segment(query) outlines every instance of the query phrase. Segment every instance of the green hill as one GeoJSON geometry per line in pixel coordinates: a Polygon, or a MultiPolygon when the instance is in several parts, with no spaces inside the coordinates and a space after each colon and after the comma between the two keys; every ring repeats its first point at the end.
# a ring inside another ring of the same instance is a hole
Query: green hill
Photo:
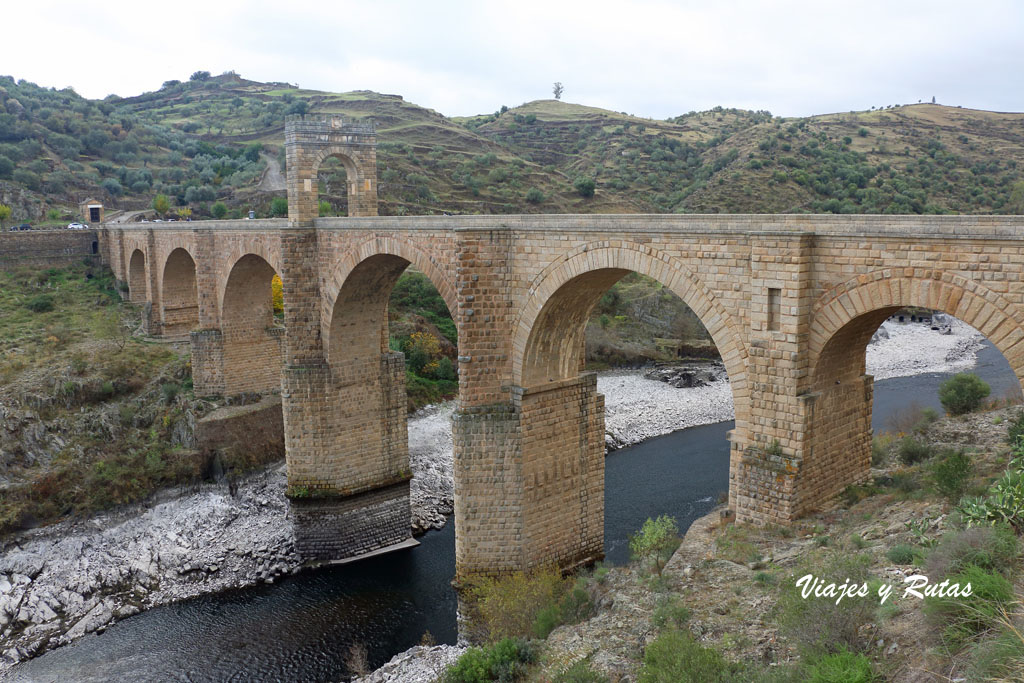
{"type": "MultiPolygon", "coordinates": [[[[278,183],[260,182],[270,165],[283,164],[283,118],[290,113],[336,113],[355,119],[372,118],[378,129],[381,214],[572,212],[729,212],[1024,213],[1024,116],[924,104],[794,119],[774,118],[770,113],[718,108],[659,121],[555,100],[537,101],[475,117],[449,118],[395,96],[363,91],[332,93],[301,89],[284,83],[259,83],[228,73],[214,77],[199,71],[188,82],[167,81],[159,90],[128,98],[84,99],[70,89],[58,90],[0,76],[0,202],[13,206],[13,220],[61,222],[74,215],[79,200],[94,194],[116,209],[147,209],[157,193],[169,196],[172,208],[188,206],[196,217],[210,217],[215,202],[224,202],[231,217],[252,209],[269,216],[273,197],[285,194],[278,183]]],[[[324,213],[345,215],[347,202],[341,166],[326,166],[320,176],[324,213]]]]}

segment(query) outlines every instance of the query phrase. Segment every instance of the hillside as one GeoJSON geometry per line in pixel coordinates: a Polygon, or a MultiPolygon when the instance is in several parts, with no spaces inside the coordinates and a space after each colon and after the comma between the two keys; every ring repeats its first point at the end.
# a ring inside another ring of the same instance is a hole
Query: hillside
{"type": "MultiPolygon", "coordinates": [[[[378,128],[381,214],[565,212],[725,212],[1024,213],[1024,114],[1003,114],[927,104],[791,119],[774,118],[770,113],[717,108],[660,121],[554,100],[537,101],[475,117],[449,118],[395,96],[365,91],[330,93],[246,80],[231,72],[214,77],[199,71],[189,81],[167,81],[159,90],[128,98],[83,99],[71,89],[58,90],[0,76],[0,202],[13,206],[12,220],[59,222],[74,215],[79,200],[93,194],[115,209],[147,209],[156,194],[168,194],[172,210],[188,206],[196,218],[209,217],[221,201],[230,217],[252,209],[262,216],[271,214],[271,199],[284,193],[267,167],[283,163],[283,124],[288,113],[336,113],[355,119],[372,118],[378,128]]],[[[324,214],[346,215],[343,169],[327,165],[320,175],[324,214]]]]}

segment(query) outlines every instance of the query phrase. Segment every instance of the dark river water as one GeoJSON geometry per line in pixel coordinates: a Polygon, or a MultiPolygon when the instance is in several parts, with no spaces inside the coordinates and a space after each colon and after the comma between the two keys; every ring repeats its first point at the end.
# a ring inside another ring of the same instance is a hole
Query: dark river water
{"type": "MultiPolygon", "coordinates": [[[[322,681],[343,679],[346,675],[345,661],[352,643],[365,644],[373,668],[418,642],[427,630],[439,644],[456,641],[456,596],[449,583],[454,575],[454,525],[451,519],[444,529],[421,536],[421,546],[347,566],[306,572],[271,585],[203,597],[149,611],[113,625],[103,634],[90,636],[17,667],[9,681],[322,681]]],[[[628,538],[647,518],[666,513],[677,518],[681,531],[716,506],[718,495],[728,489],[728,451],[726,436],[732,421],[681,430],[613,453],[606,458],[605,544],[608,564],[623,564],[628,558],[628,538]]],[[[912,402],[939,409],[937,386],[949,375],[927,374],[876,382],[873,428],[889,430],[891,421],[912,402]]],[[[990,384],[995,398],[1016,387],[1016,380],[1003,356],[986,342],[974,371],[990,384]]]]}

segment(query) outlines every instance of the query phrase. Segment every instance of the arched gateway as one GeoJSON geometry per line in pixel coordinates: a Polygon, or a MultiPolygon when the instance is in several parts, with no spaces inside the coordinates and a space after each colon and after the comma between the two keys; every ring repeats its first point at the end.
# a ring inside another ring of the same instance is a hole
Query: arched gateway
{"type": "Polygon", "coordinates": [[[446,301],[458,328],[459,400],[454,417],[457,574],[500,573],[553,562],[565,567],[602,555],[604,403],[593,376],[580,372],[582,329],[592,304],[619,276],[634,270],[658,280],[686,301],[709,330],[727,366],[737,412],[731,443],[729,504],[741,523],[784,523],[830,503],[840,490],[868,476],[872,379],[864,374],[864,345],[880,321],[904,305],[943,310],[975,326],[1002,351],[1019,377],[1024,378],[1024,219],[1018,216],[445,216],[377,217],[375,133],[368,123],[309,116],[287,118],[289,219],[104,226],[101,253],[135,300],[162,313],[165,334],[191,333],[194,385],[200,395],[280,390],[297,545],[308,558],[343,559],[409,542],[409,479],[403,358],[388,348],[387,300],[397,276],[410,264],[431,279],[446,301]],[[317,167],[329,156],[341,158],[349,185],[350,218],[318,218],[317,167]],[[283,283],[283,319],[270,313],[269,281],[276,272],[283,283]]]}

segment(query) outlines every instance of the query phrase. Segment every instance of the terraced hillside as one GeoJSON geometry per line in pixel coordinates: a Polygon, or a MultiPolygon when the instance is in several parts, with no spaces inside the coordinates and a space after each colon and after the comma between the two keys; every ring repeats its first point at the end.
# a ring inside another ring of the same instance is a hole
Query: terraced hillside
{"type": "MultiPolygon", "coordinates": [[[[241,215],[250,209],[262,216],[274,212],[273,198],[284,196],[268,171],[282,163],[283,119],[288,113],[335,113],[356,119],[372,118],[378,128],[381,212],[387,214],[558,212],[782,212],[1001,213],[1024,212],[1024,116],[923,104],[795,119],[774,118],[770,113],[717,108],[660,121],[553,100],[537,101],[475,117],[449,118],[394,96],[365,91],[330,93],[303,89],[284,83],[258,83],[229,72],[215,77],[199,71],[189,81],[167,81],[159,90],[134,97],[86,100],[70,89],[58,90],[0,76],[0,202],[13,207],[11,220],[58,223],[73,217],[78,201],[93,194],[113,208],[149,209],[158,193],[169,197],[165,214],[188,208],[194,218],[241,215]]],[[[328,165],[321,171],[322,212],[330,216],[347,213],[343,168],[328,165]]]]}

